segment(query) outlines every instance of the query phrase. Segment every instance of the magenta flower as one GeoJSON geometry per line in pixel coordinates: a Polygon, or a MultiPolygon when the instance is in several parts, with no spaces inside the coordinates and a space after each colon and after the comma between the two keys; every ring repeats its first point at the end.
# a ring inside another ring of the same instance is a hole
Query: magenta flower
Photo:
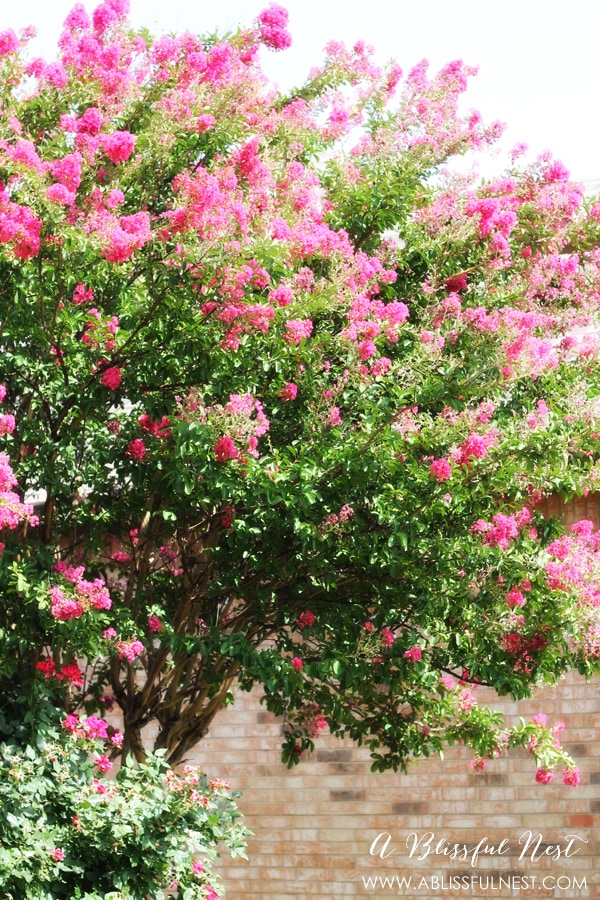
{"type": "Polygon", "coordinates": [[[157,615],[153,615],[148,618],[148,626],[149,630],[154,633],[163,630],[163,624],[160,619],[157,615]]]}
{"type": "Polygon", "coordinates": [[[537,782],[544,785],[549,783],[554,780],[555,774],[553,771],[543,767],[539,767],[536,771],[535,777],[537,782]]]}
{"type": "Polygon", "coordinates": [[[234,441],[229,436],[225,435],[218,439],[214,447],[214,451],[217,461],[222,462],[238,458],[239,456],[239,451],[236,447],[234,441]]]}
{"type": "Polygon", "coordinates": [[[313,613],[309,611],[305,611],[298,617],[297,622],[298,627],[301,628],[311,627],[315,622],[315,617],[313,613]]]}
{"type": "Polygon", "coordinates": [[[135,136],[128,132],[124,131],[120,131],[112,134],[101,136],[101,141],[102,147],[105,153],[114,164],[118,164],[127,161],[132,154],[135,143],[135,136]]]}
{"type": "Polygon", "coordinates": [[[120,385],[121,381],[121,369],[118,367],[109,367],[103,374],[101,380],[102,385],[113,391],[116,391],[120,385]]]}
{"type": "Polygon", "coordinates": [[[147,452],[147,449],[144,442],[140,437],[129,442],[127,448],[127,454],[130,458],[139,462],[143,459],[147,452]]]}
{"type": "Polygon", "coordinates": [[[112,767],[112,761],[106,756],[101,754],[94,757],[94,763],[100,772],[104,772],[109,771],[112,767]]]}
{"type": "Polygon", "coordinates": [[[449,461],[444,458],[432,461],[429,471],[430,476],[436,478],[439,482],[443,482],[447,480],[451,477],[451,467],[449,461]]]}
{"type": "Polygon", "coordinates": [[[562,780],[564,784],[576,787],[579,786],[581,778],[580,777],[580,771],[577,766],[572,766],[563,770],[562,780]]]}
{"type": "Polygon", "coordinates": [[[293,400],[296,398],[298,389],[296,384],[292,382],[289,382],[280,389],[278,396],[284,402],[293,400]]]}

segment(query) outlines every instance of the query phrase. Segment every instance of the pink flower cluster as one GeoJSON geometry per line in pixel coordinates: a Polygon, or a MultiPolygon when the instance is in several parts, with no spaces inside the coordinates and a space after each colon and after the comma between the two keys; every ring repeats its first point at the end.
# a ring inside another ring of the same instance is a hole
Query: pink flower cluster
{"type": "Polygon", "coordinates": [[[129,442],[127,448],[127,456],[138,462],[142,461],[147,452],[147,449],[144,442],[140,437],[129,442]]]}
{"type": "Polygon", "coordinates": [[[121,368],[116,366],[111,366],[104,371],[101,377],[101,384],[113,391],[116,391],[120,386],[122,377],[121,368]]]}
{"type": "Polygon", "coordinates": [[[301,613],[296,622],[297,626],[301,629],[305,628],[310,627],[314,624],[316,620],[314,614],[309,611],[305,611],[301,613]]]}
{"type": "Polygon", "coordinates": [[[214,448],[215,458],[220,462],[226,462],[226,461],[239,458],[240,453],[233,440],[228,435],[224,435],[216,441],[214,448]]]}
{"type": "Polygon", "coordinates": [[[292,382],[288,382],[281,388],[278,394],[279,398],[284,402],[291,401],[296,398],[298,389],[296,384],[292,382]]]}
{"type": "Polygon", "coordinates": [[[258,17],[259,29],[259,37],[262,43],[271,49],[278,50],[286,49],[291,46],[292,40],[291,34],[287,31],[288,17],[288,13],[286,9],[275,3],[271,3],[271,5],[260,13],[258,17]]]}
{"type": "Polygon", "coordinates": [[[493,516],[491,523],[480,519],[470,529],[471,533],[481,533],[483,545],[496,546],[506,550],[511,543],[532,520],[531,512],[527,507],[523,507],[520,511],[511,516],[500,513],[493,516]]]}
{"type": "Polygon", "coordinates": [[[91,582],[83,579],[84,567],[71,568],[61,561],[54,568],[68,582],[74,585],[74,592],[71,588],[66,594],[64,589],[58,586],[54,586],[49,589],[52,616],[63,621],[80,617],[88,609],[107,610],[111,608],[112,602],[107,588],[103,579],[98,578],[91,582]]]}
{"type": "Polygon", "coordinates": [[[309,338],[313,330],[313,322],[309,319],[305,319],[303,320],[289,320],[286,324],[287,333],[284,336],[284,340],[289,344],[299,345],[303,339],[309,338]]]}
{"type": "Polygon", "coordinates": [[[109,740],[108,730],[109,726],[106,721],[95,716],[91,716],[81,720],[79,716],[75,714],[69,714],[62,722],[63,727],[69,733],[81,738],[109,740]]]}
{"type": "Polygon", "coordinates": [[[76,663],[71,663],[67,664],[61,668],[57,669],[53,659],[50,657],[46,657],[36,663],[36,669],[44,673],[45,677],[49,678],[53,677],[60,681],[63,680],[76,686],[82,686],[84,682],[83,672],[79,668],[76,663]]]}
{"type": "Polygon", "coordinates": [[[31,259],[37,255],[40,249],[40,236],[42,228],[42,221],[36,217],[28,207],[22,206],[12,201],[4,187],[0,183],[0,243],[12,244],[12,251],[15,257],[24,261],[31,259]]]}
{"type": "Polygon", "coordinates": [[[115,641],[115,647],[119,659],[125,659],[128,663],[132,663],[146,650],[142,642],[136,639],[130,640],[119,640],[115,641]]]}
{"type": "Polygon", "coordinates": [[[140,427],[144,432],[160,439],[166,439],[170,434],[170,428],[171,422],[168,418],[164,416],[159,420],[152,420],[148,414],[142,414],[138,420],[140,427]]]}
{"type": "Polygon", "coordinates": [[[476,459],[482,459],[486,457],[490,446],[496,445],[496,436],[492,431],[485,434],[472,433],[452,454],[452,457],[458,465],[462,465],[471,466],[471,460],[476,459]]]}
{"type": "Polygon", "coordinates": [[[436,478],[439,482],[443,482],[451,478],[452,471],[451,470],[451,466],[448,460],[443,457],[432,462],[429,470],[430,476],[436,478]]]}
{"type": "Polygon", "coordinates": [[[126,131],[118,131],[111,134],[101,135],[101,146],[104,152],[113,163],[117,165],[128,160],[132,153],[135,145],[135,136],[126,131]]]}
{"type": "Polygon", "coordinates": [[[354,514],[354,509],[348,504],[344,504],[338,513],[331,513],[318,527],[318,533],[322,536],[332,529],[341,524],[347,524],[354,514]]]}
{"type": "Polygon", "coordinates": [[[162,631],[164,626],[161,620],[157,615],[153,614],[152,616],[148,617],[148,622],[147,622],[149,630],[153,633],[156,633],[162,631]]]}
{"type": "Polygon", "coordinates": [[[0,452],[0,530],[6,528],[13,531],[23,522],[28,521],[33,527],[39,523],[38,517],[33,514],[33,505],[22,503],[18,495],[10,489],[17,484],[8,456],[4,452],[0,452]]]}

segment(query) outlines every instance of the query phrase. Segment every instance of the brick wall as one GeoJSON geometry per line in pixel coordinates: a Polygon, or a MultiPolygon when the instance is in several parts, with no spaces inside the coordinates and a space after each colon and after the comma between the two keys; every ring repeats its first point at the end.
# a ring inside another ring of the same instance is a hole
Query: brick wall
{"type": "Polygon", "coordinates": [[[470,754],[454,747],[443,760],[422,760],[409,775],[371,773],[368,752],[325,736],[319,738],[316,753],[289,772],[278,760],[282,723],[260,708],[257,694],[239,696],[235,707],[223,712],[198,750],[194,760],[211,774],[226,778],[245,793],[239,804],[255,834],[249,845],[249,861],[222,861],[228,900],[259,897],[286,900],[345,897],[469,897],[600,897],[600,701],[597,686],[572,676],[539,694],[534,702],[502,703],[481,689],[480,702],[490,701],[512,718],[545,710],[551,719],[565,721],[564,742],[582,770],[582,783],[577,789],[555,783],[543,787],[535,782],[533,759],[524,751],[488,763],[484,773],[473,773],[468,764],[470,754]],[[508,838],[501,855],[483,856],[477,865],[431,852],[427,857],[421,848],[410,858],[406,841],[411,831],[422,837],[433,831],[432,847],[440,842],[473,846],[486,837],[488,849],[508,838]],[[385,886],[370,889],[362,876],[411,877],[411,887],[385,886]],[[368,853],[374,838],[383,831],[391,835],[392,854],[383,860],[368,853]],[[569,858],[555,859],[556,849],[542,855],[549,844],[567,850],[567,834],[577,834],[569,858]],[[526,831],[542,836],[537,854],[518,842],[526,831]],[[449,875],[477,879],[458,890],[449,875]],[[575,880],[588,883],[584,890],[578,890],[575,880]],[[499,876],[509,880],[509,888],[503,887],[499,876]]]}
{"type": "MultiPolygon", "coordinates": [[[[259,898],[283,900],[348,897],[456,898],[571,897],[600,898],[600,701],[597,682],[588,684],[574,675],[539,693],[535,700],[518,703],[500,701],[491,692],[479,691],[478,699],[503,710],[511,720],[543,710],[551,721],[565,721],[563,740],[583,772],[581,785],[574,789],[559,782],[544,786],[535,783],[533,759],[524,751],[488,763],[484,773],[473,773],[468,764],[471,754],[454,747],[443,760],[422,760],[408,775],[371,773],[368,752],[324,735],[318,739],[316,752],[290,771],[283,767],[278,756],[283,724],[261,708],[258,693],[238,695],[235,707],[223,710],[193,759],[213,776],[226,778],[245,793],[239,804],[255,834],[249,845],[249,861],[221,861],[228,900],[259,898]],[[383,833],[391,835],[384,859],[369,853],[374,838],[383,833]],[[482,854],[476,866],[472,857],[461,859],[463,844],[471,848],[481,842],[482,854]],[[364,879],[382,876],[399,881],[369,885],[364,879]],[[442,853],[459,845],[456,859],[442,853]],[[422,841],[411,857],[408,852],[417,839],[422,841]],[[424,844],[433,832],[429,855],[424,844]]],[[[600,497],[594,496],[567,503],[554,499],[544,504],[544,514],[559,514],[568,522],[583,518],[600,521],[600,497]]]]}

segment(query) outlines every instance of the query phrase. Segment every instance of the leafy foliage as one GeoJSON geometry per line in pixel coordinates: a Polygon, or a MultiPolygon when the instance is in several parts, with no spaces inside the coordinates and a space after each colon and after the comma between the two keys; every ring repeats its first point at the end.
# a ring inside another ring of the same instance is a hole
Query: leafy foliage
{"type": "Polygon", "coordinates": [[[13,734],[7,743],[0,743],[0,880],[6,900],[146,900],[150,897],[162,899],[167,889],[186,899],[216,897],[217,880],[210,870],[217,843],[223,842],[234,855],[242,855],[247,830],[235,820],[239,817],[226,783],[208,782],[207,777],[189,766],[183,775],[175,775],[159,754],[134,767],[131,758],[112,780],[101,777],[106,768],[106,758],[99,752],[99,742],[90,738],[67,736],[62,728],[47,726],[35,745],[20,743],[13,734]]]}
{"type": "Polygon", "coordinates": [[[583,494],[598,487],[598,336],[600,206],[587,202],[561,165],[547,155],[525,165],[516,150],[509,172],[487,184],[452,172],[453,158],[484,149],[501,131],[457,110],[471,70],[457,61],[430,78],[423,63],[402,79],[398,66],[378,69],[364,46],[329,45],[324,65],[293,95],[276,96],[259,71],[259,44],[280,50],[289,44],[285,10],[271,5],[249,29],[223,37],[152,37],[129,30],[122,0],[105,0],[90,17],[78,6],[67,19],[57,62],[24,61],[24,39],[6,31],[0,40],[3,94],[0,128],[0,376],[7,389],[2,434],[21,489],[44,498],[7,532],[1,575],[4,631],[0,662],[0,699],[9,706],[36,684],[69,714],[93,715],[115,702],[123,714],[125,751],[144,761],[143,727],[157,722],[156,746],[176,765],[205,734],[235,685],[263,685],[266,707],[286,718],[285,761],[295,763],[324,727],[372,748],[375,769],[396,768],[462,739],[483,758],[516,743],[528,745],[544,769],[569,762],[553,733],[538,723],[507,731],[496,713],[478,705],[473,690],[482,683],[519,699],[574,668],[589,677],[599,666],[597,534],[584,522],[569,536],[535,509],[543,496],[583,494]]]}

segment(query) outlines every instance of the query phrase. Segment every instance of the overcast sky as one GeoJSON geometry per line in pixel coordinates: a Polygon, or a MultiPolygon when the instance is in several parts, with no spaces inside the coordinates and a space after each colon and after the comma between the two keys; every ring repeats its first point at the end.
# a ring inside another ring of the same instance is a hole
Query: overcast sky
{"type": "MultiPolygon", "coordinates": [[[[508,123],[507,143],[527,142],[533,155],[549,148],[579,180],[600,179],[600,117],[598,113],[600,80],[600,3],[589,0],[504,0],[495,3],[485,0],[372,0],[280,0],[289,11],[294,44],[290,50],[278,54],[263,52],[264,66],[268,74],[283,87],[302,81],[310,67],[319,63],[324,44],[332,38],[352,44],[360,37],[375,47],[381,63],[394,56],[405,70],[426,57],[434,68],[459,57],[481,69],[467,96],[467,107],[480,109],[486,121],[497,119],[508,123]]],[[[264,0],[220,0],[215,6],[193,0],[131,0],[133,24],[149,26],[155,33],[185,30],[201,33],[231,29],[239,23],[247,25],[268,2],[264,0]]],[[[34,52],[52,57],[60,27],[74,0],[19,0],[18,4],[0,0],[0,30],[36,24],[40,35],[34,52]]],[[[97,4],[85,3],[89,11],[97,4]]]]}

